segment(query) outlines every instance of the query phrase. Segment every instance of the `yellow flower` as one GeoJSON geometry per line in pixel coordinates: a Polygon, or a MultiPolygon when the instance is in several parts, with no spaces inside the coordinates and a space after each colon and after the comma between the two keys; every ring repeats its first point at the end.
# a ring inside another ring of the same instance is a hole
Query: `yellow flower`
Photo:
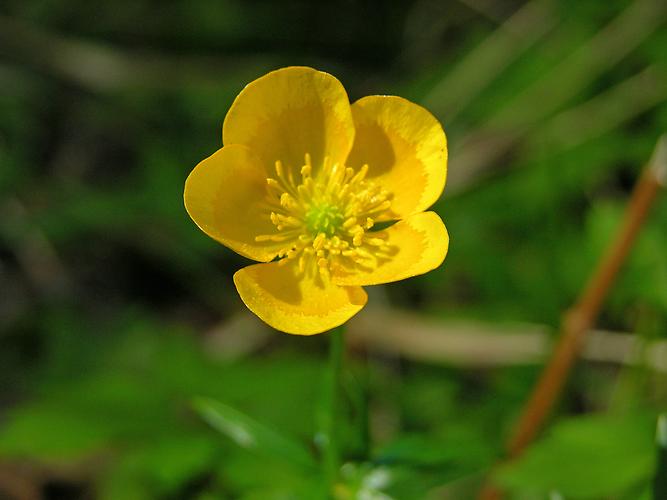
{"type": "Polygon", "coordinates": [[[261,262],[241,269],[234,276],[235,286],[247,307],[269,325],[284,332],[306,335],[320,333],[344,323],[367,303],[367,296],[362,286],[392,282],[428,272],[441,264],[448,250],[448,237],[444,224],[435,212],[423,212],[438,199],[445,185],[447,154],[445,133],[436,119],[424,108],[395,96],[367,96],[350,105],[344,86],[333,76],[307,67],[290,67],[271,72],[246,86],[233,103],[223,123],[223,147],[196,166],[185,183],[184,201],[189,215],[206,234],[245,257],[261,262]],[[379,221],[384,223],[384,229],[372,230],[379,221]]]}

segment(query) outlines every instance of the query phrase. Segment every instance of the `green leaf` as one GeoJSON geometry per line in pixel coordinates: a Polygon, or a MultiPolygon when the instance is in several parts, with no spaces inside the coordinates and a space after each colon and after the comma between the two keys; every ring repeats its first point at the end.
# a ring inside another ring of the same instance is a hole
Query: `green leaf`
{"type": "Polygon", "coordinates": [[[104,479],[100,494],[104,500],[109,500],[154,497],[177,494],[180,488],[190,480],[211,470],[217,462],[216,458],[218,444],[210,440],[210,436],[189,433],[181,436],[168,435],[151,443],[140,444],[125,452],[113,466],[104,479]]]}
{"type": "Polygon", "coordinates": [[[610,416],[605,414],[567,419],[557,424],[549,435],[530,449],[516,462],[506,466],[499,471],[498,480],[508,489],[515,492],[539,492],[545,494],[555,490],[568,499],[601,498],[622,493],[642,482],[648,481],[652,473],[654,462],[651,419],[643,415],[610,416]]]}
{"type": "Polygon", "coordinates": [[[305,447],[290,438],[283,435],[235,409],[217,401],[206,398],[196,398],[193,403],[195,410],[215,429],[228,437],[241,447],[271,456],[288,460],[303,467],[315,467],[316,465],[312,457],[305,447]]]}
{"type": "Polygon", "coordinates": [[[427,435],[404,435],[392,441],[381,448],[377,454],[375,459],[378,463],[389,464],[405,464],[421,466],[437,466],[451,462],[457,457],[456,452],[444,442],[427,435]]]}
{"type": "Polygon", "coordinates": [[[26,406],[13,411],[9,420],[5,422],[0,433],[0,456],[13,457],[34,457],[44,460],[76,460],[104,446],[114,431],[107,422],[89,419],[71,412],[66,408],[59,408],[54,405],[43,404],[26,406]]]}

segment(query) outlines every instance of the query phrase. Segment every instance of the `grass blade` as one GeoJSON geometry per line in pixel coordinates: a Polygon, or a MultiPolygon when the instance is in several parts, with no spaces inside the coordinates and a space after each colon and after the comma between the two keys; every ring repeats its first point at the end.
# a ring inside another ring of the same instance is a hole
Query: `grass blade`
{"type": "Polygon", "coordinates": [[[193,407],[202,418],[217,431],[233,440],[236,444],[243,448],[255,451],[262,454],[290,461],[296,465],[309,468],[317,466],[308,450],[298,442],[268,427],[236,409],[214,400],[207,398],[196,398],[193,403],[193,407]]]}

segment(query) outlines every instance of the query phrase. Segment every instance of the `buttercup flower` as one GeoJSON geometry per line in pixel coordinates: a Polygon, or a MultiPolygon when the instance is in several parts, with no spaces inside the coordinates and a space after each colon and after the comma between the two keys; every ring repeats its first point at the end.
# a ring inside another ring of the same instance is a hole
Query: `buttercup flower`
{"type": "Polygon", "coordinates": [[[445,185],[447,155],[445,131],[427,110],[398,96],[366,96],[351,105],[342,84],[332,75],[305,67],[290,67],[271,72],[247,85],[237,97],[224,120],[222,136],[224,146],[195,167],[185,183],[184,201],[189,215],[206,234],[245,257],[261,262],[241,269],[234,276],[234,283],[245,305],[269,325],[284,332],[307,335],[323,332],[344,323],[366,305],[367,296],[362,286],[392,282],[428,272],[441,264],[448,250],[448,234],[438,214],[424,211],[438,199],[445,185]]]}

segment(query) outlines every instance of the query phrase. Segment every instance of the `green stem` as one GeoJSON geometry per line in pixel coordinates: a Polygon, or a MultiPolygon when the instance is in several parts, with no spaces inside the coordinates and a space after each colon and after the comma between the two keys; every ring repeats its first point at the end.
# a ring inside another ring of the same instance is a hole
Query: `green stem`
{"type": "Polygon", "coordinates": [[[329,489],[329,494],[332,494],[334,487],[337,482],[340,465],[340,450],[337,432],[337,424],[340,413],[339,405],[341,370],[344,350],[344,326],[339,326],[328,333],[330,341],[329,361],[325,376],[323,395],[320,411],[320,430],[318,438],[318,443],[322,452],[323,466],[329,489]]]}
{"type": "Polygon", "coordinates": [[[369,400],[368,387],[369,383],[368,376],[368,360],[367,353],[362,353],[359,357],[357,369],[354,374],[350,374],[346,385],[349,389],[347,394],[354,406],[354,413],[356,420],[356,446],[355,451],[359,460],[367,460],[369,451],[370,443],[369,413],[368,408],[369,400]]]}
{"type": "Polygon", "coordinates": [[[667,417],[667,413],[659,415],[657,428],[656,439],[658,450],[658,457],[656,471],[653,484],[653,498],[656,500],[667,498],[667,417]]]}

